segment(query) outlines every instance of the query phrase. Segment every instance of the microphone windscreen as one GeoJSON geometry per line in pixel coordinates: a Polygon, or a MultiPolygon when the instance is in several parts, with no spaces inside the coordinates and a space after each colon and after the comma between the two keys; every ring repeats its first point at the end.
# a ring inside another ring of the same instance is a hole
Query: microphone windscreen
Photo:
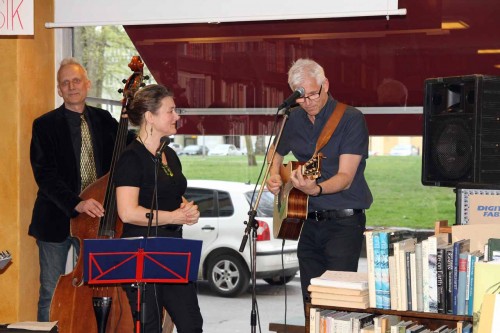
{"type": "Polygon", "coordinates": [[[163,136],[160,140],[160,145],[169,145],[170,141],[170,138],[167,136],[163,136]]]}

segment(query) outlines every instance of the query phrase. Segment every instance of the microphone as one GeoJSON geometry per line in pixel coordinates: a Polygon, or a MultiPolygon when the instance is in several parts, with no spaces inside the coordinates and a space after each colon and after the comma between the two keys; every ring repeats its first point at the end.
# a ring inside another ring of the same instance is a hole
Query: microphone
{"type": "Polygon", "coordinates": [[[303,87],[299,87],[277,108],[280,110],[284,108],[289,108],[293,105],[296,104],[296,99],[299,98],[303,97],[305,93],[305,89],[303,87]]]}
{"type": "Polygon", "coordinates": [[[168,136],[163,136],[160,140],[160,144],[157,150],[156,151],[156,158],[160,159],[161,157],[161,155],[170,142],[170,140],[168,136]]]}

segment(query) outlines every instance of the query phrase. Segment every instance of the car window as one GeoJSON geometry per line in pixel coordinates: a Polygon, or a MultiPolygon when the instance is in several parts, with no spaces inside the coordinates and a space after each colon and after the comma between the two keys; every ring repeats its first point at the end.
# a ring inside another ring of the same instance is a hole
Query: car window
{"type": "MultiPolygon", "coordinates": [[[[256,215],[260,217],[273,217],[274,203],[274,195],[270,192],[266,190],[262,192],[262,194],[261,198],[259,202],[259,207],[257,207],[257,213],[256,215]]],[[[253,192],[246,192],[245,195],[248,202],[249,203],[252,198],[253,192]]],[[[252,205],[254,204],[257,196],[257,194],[255,194],[252,205]]]]}
{"type": "Polygon", "coordinates": [[[218,191],[219,214],[219,216],[223,217],[232,216],[234,213],[234,207],[231,200],[229,193],[221,191],[218,191]]]}
{"type": "Polygon", "coordinates": [[[200,213],[200,217],[214,217],[216,210],[214,204],[214,196],[215,192],[212,190],[196,188],[188,188],[184,194],[185,198],[189,201],[194,201],[198,206],[200,213]]]}

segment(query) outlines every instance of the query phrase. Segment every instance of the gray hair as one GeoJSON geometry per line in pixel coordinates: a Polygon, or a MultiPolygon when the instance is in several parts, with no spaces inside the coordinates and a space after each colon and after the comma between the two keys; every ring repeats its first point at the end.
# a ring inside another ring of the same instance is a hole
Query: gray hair
{"type": "Polygon", "coordinates": [[[295,61],[290,68],[288,74],[288,83],[291,89],[294,90],[300,86],[307,78],[311,78],[315,79],[318,85],[321,85],[326,79],[325,75],[324,70],[321,65],[314,61],[315,60],[301,58],[295,61]]]}
{"type": "Polygon", "coordinates": [[[75,65],[81,68],[84,74],[85,79],[89,80],[88,79],[88,75],[86,70],[76,58],[72,57],[67,57],[69,58],[64,58],[61,62],[59,68],[57,72],[57,79],[59,83],[59,75],[62,68],[69,65],[75,65]]]}

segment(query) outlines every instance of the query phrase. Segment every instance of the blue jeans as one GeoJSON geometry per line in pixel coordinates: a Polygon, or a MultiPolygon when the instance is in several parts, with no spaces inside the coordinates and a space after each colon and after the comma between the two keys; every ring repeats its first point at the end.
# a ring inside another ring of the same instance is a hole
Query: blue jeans
{"type": "Polygon", "coordinates": [[[78,254],[79,243],[76,239],[68,237],[66,240],[60,243],[48,242],[36,240],[39,249],[40,283],[38,307],[37,320],[42,322],[45,321],[49,321],[49,316],[50,306],[53,294],[60,275],[64,275],[69,250],[71,245],[74,245],[78,254]]]}
{"type": "Polygon", "coordinates": [[[364,238],[363,234],[365,230],[366,218],[364,213],[347,217],[337,218],[321,221],[307,219],[304,224],[299,240],[298,247],[298,255],[302,292],[304,301],[304,305],[309,299],[309,294],[307,288],[310,283],[310,279],[321,275],[327,270],[350,271],[357,271],[359,259],[364,238]]]}

